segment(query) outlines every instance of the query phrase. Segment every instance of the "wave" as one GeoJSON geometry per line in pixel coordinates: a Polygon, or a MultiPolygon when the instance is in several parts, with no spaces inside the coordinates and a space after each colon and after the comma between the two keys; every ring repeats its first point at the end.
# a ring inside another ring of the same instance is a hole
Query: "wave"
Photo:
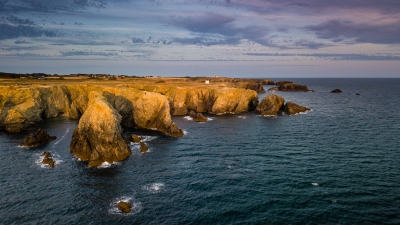
{"type": "Polygon", "coordinates": [[[237,118],[244,119],[248,118],[246,117],[248,116],[237,116],[237,118]]]}
{"type": "Polygon", "coordinates": [[[185,120],[192,121],[193,121],[193,118],[189,116],[185,116],[183,117],[185,120]]]}
{"type": "Polygon", "coordinates": [[[150,192],[151,193],[158,193],[162,191],[164,189],[165,185],[165,184],[161,182],[158,182],[154,183],[142,186],[142,189],[150,192]]]}
{"type": "Polygon", "coordinates": [[[131,216],[138,213],[142,210],[142,203],[138,201],[133,197],[135,196],[122,196],[122,197],[114,199],[110,204],[109,214],[114,214],[126,216],[131,216]],[[120,201],[129,202],[131,205],[131,212],[127,213],[122,213],[118,208],[118,204],[120,201]]]}
{"type": "Polygon", "coordinates": [[[317,183],[310,183],[314,186],[319,186],[319,184],[317,183]]]}
{"type": "Polygon", "coordinates": [[[114,162],[112,163],[104,162],[99,166],[97,166],[97,168],[102,169],[106,168],[110,168],[115,167],[121,164],[120,162],[114,162]]]}

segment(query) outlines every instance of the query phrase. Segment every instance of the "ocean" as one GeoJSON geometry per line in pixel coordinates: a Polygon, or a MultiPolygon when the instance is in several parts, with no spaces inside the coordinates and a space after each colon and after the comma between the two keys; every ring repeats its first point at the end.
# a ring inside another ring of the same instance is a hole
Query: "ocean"
{"type": "MultiPolygon", "coordinates": [[[[317,92],[273,92],[289,100],[312,109],[308,113],[289,116],[261,117],[253,112],[234,115],[204,115],[211,119],[205,123],[195,123],[183,115],[172,118],[186,134],[179,138],[169,137],[154,131],[134,130],[125,130],[125,135],[137,134],[143,136],[150,150],[147,154],[140,153],[138,144],[131,144],[132,154],[126,161],[90,169],[82,162],[73,157],[69,150],[72,133],[78,122],[64,117],[46,120],[22,133],[0,135],[0,224],[325,224],[400,224],[400,79],[287,79],[307,86],[317,92]],[[35,132],[39,127],[58,138],[45,146],[29,149],[18,147],[29,133],[35,132]],[[46,150],[54,155],[57,165],[52,169],[40,165],[40,154],[46,150]],[[132,213],[120,214],[115,204],[122,199],[132,203],[132,213]],[[344,92],[336,95],[329,92],[337,88],[344,92]]],[[[259,94],[260,100],[271,93],[259,94]]]]}

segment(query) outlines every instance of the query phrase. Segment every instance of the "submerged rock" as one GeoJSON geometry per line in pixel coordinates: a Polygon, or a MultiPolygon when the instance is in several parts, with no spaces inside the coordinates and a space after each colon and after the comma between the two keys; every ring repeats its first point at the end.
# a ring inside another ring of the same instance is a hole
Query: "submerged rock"
{"type": "Polygon", "coordinates": [[[131,212],[131,207],[132,207],[130,203],[128,202],[119,201],[117,205],[119,210],[123,213],[127,213],[131,212]]]}
{"type": "Polygon", "coordinates": [[[356,93],[355,95],[360,95],[360,93],[356,93]]]}
{"type": "Polygon", "coordinates": [[[26,147],[37,147],[46,144],[51,141],[56,139],[56,136],[49,136],[45,130],[40,129],[36,132],[38,133],[33,134],[33,133],[28,136],[21,145],[21,146],[26,147]]]}
{"type": "Polygon", "coordinates": [[[78,127],[74,130],[70,146],[71,152],[77,157],[84,161],[89,161],[88,166],[98,166],[105,162],[111,163],[123,160],[128,157],[131,153],[130,149],[123,138],[121,124],[121,117],[118,113],[106,100],[100,93],[93,91],[89,93],[89,102],[86,110],[80,119],[78,127]]]}
{"type": "Polygon", "coordinates": [[[330,92],[332,93],[342,93],[342,90],[338,89],[335,89],[330,92]]]}
{"type": "Polygon", "coordinates": [[[262,116],[276,116],[281,109],[284,103],[284,101],[283,97],[273,94],[269,94],[271,95],[266,96],[256,108],[256,112],[262,116]]]}
{"type": "Polygon", "coordinates": [[[303,106],[301,106],[296,104],[292,102],[287,102],[284,107],[284,110],[285,114],[290,115],[296,114],[298,113],[305,112],[311,109],[308,108],[303,106]]]}
{"type": "Polygon", "coordinates": [[[140,151],[143,153],[148,152],[148,147],[147,146],[144,142],[140,142],[140,151]]]}
{"type": "Polygon", "coordinates": [[[191,110],[189,115],[190,115],[191,118],[196,122],[206,122],[209,120],[205,117],[200,113],[197,113],[192,110],[191,110]]]}

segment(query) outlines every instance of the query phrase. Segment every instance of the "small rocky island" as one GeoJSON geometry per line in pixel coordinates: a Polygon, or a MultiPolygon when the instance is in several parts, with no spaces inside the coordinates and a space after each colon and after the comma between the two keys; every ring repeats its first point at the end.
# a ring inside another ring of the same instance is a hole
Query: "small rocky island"
{"type": "MultiPolygon", "coordinates": [[[[67,116],[80,121],[73,133],[70,148],[72,154],[82,160],[88,162],[88,166],[98,166],[105,162],[112,163],[126,159],[131,153],[127,139],[123,134],[123,128],[145,129],[158,131],[172,137],[180,137],[184,135],[183,131],[174,123],[171,116],[186,115],[191,116],[195,122],[204,122],[208,120],[202,113],[218,115],[227,114],[238,114],[244,112],[255,111],[261,115],[294,114],[310,110],[290,102],[284,104],[284,99],[277,95],[270,95],[263,99],[259,105],[258,93],[265,93],[263,85],[271,85],[275,83],[270,80],[255,80],[231,78],[156,78],[152,77],[144,78],[130,78],[107,80],[74,77],[70,79],[54,80],[50,83],[42,80],[26,84],[21,81],[7,82],[0,82],[0,131],[5,131],[11,133],[18,133],[40,121],[61,116],[67,116]]],[[[37,146],[55,139],[40,129],[36,134],[31,134],[22,145],[30,147],[37,146]]],[[[138,137],[132,136],[133,141],[140,143],[140,152],[147,152],[149,147],[138,137]]],[[[296,86],[292,83],[278,84],[282,91],[288,87],[303,91],[308,89],[296,86]]],[[[46,153],[45,160],[50,167],[54,166],[54,159],[46,153]]]]}
{"type": "Polygon", "coordinates": [[[35,133],[33,133],[28,136],[20,146],[23,147],[31,148],[32,147],[36,147],[47,144],[48,143],[51,141],[56,139],[56,137],[54,136],[49,136],[46,131],[40,129],[35,133]]]}

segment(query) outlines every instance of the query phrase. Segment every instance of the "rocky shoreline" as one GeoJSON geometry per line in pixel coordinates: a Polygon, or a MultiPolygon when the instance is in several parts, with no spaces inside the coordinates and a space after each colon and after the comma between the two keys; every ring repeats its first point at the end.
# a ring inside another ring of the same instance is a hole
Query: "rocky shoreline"
{"type": "MultiPolygon", "coordinates": [[[[173,137],[183,136],[183,132],[173,121],[171,116],[180,115],[190,115],[202,123],[206,121],[200,113],[205,113],[218,115],[225,114],[238,114],[243,112],[254,111],[260,112],[260,108],[263,103],[259,104],[257,93],[264,93],[263,84],[273,84],[271,80],[256,81],[241,79],[221,78],[216,81],[225,84],[216,86],[165,85],[161,84],[148,84],[132,82],[121,85],[71,84],[18,86],[10,85],[0,86],[0,129],[10,133],[18,133],[39,121],[49,118],[53,118],[63,115],[68,115],[70,119],[79,119],[79,124],[73,133],[70,148],[72,154],[84,161],[88,161],[88,166],[98,166],[105,162],[111,163],[123,160],[132,154],[127,144],[128,140],[123,136],[123,128],[149,129],[158,131],[173,137]]],[[[279,104],[278,110],[285,110],[284,106],[279,104]]]]}

